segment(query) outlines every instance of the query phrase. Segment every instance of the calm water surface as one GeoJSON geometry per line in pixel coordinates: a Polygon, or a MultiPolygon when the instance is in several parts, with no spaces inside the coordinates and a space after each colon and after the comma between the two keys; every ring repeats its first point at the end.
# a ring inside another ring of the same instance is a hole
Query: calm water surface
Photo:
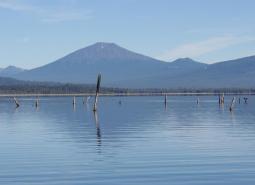
{"type": "Polygon", "coordinates": [[[232,97],[227,97],[225,106],[219,107],[216,97],[200,97],[200,104],[196,105],[196,96],[170,96],[167,107],[163,106],[164,97],[100,97],[99,106],[97,114],[93,114],[92,107],[92,98],[87,105],[83,105],[81,97],[76,99],[77,105],[73,109],[71,97],[41,98],[39,109],[34,108],[34,98],[18,98],[21,104],[20,108],[15,109],[14,103],[7,98],[0,98],[0,184],[7,185],[13,184],[22,185],[34,184],[61,185],[86,184],[93,185],[102,184],[119,185],[142,184],[146,185],[177,184],[205,185],[210,184],[236,184],[255,185],[255,97],[250,96],[247,104],[237,102],[235,109],[231,114],[228,109],[232,97]]]}

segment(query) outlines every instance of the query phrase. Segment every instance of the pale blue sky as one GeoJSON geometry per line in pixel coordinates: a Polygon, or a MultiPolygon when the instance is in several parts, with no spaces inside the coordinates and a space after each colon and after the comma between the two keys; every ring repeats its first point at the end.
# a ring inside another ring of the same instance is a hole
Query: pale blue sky
{"type": "Polygon", "coordinates": [[[0,0],[0,67],[5,67],[9,65],[14,65],[27,68],[37,67],[51,62],[75,50],[100,41],[107,42],[113,42],[134,51],[153,57],[169,61],[181,57],[190,57],[199,61],[210,63],[251,55],[255,55],[255,0],[40,0],[0,0]]]}

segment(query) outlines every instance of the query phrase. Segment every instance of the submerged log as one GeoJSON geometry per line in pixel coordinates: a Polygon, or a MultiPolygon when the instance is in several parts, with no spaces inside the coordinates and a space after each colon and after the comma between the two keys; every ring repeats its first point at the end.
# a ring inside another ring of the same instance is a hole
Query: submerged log
{"type": "Polygon", "coordinates": [[[94,111],[98,110],[97,109],[97,105],[99,92],[100,88],[101,78],[101,74],[99,74],[97,80],[96,92],[95,96],[95,100],[93,110],[94,111]]]}

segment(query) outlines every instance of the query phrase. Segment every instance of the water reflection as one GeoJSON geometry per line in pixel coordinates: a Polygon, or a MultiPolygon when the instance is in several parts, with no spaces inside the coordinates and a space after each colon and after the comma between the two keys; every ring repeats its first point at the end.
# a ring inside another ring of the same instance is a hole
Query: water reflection
{"type": "Polygon", "coordinates": [[[98,114],[97,111],[93,111],[94,118],[96,129],[97,141],[97,145],[100,152],[101,146],[101,142],[102,144],[101,139],[101,131],[99,122],[98,118],[98,114]]]}
{"type": "Polygon", "coordinates": [[[225,110],[225,105],[223,104],[219,104],[219,111],[220,109],[223,113],[225,110]]]}
{"type": "Polygon", "coordinates": [[[255,99],[249,96],[249,104],[240,104],[231,112],[227,109],[232,97],[226,97],[226,112],[223,106],[218,107],[217,98],[203,96],[199,105],[196,105],[196,97],[179,97],[171,96],[168,111],[164,111],[163,98],[162,97],[121,97],[122,105],[118,106],[119,97],[100,97],[99,111],[93,113],[91,105],[86,108],[82,103],[82,98],[77,98],[77,107],[74,113],[71,103],[71,98],[40,98],[40,111],[35,111],[34,100],[25,101],[20,97],[21,107],[12,114],[15,104],[6,100],[0,102],[0,164],[5,167],[0,169],[0,184],[11,185],[21,181],[25,184],[38,184],[38,180],[42,180],[46,184],[133,184],[140,182],[147,185],[162,184],[185,184],[196,185],[219,184],[224,181],[230,184],[254,184],[255,165],[254,161],[255,149],[255,126],[254,122],[255,116],[254,103],[255,99]]]}
{"type": "Polygon", "coordinates": [[[167,110],[167,106],[168,108],[167,103],[166,101],[164,104],[164,108],[166,112],[167,110]]]}
{"type": "Polygon", "coordinates": [[[235,124],[236,123],[235,110],[231,111],[229,111],[230,113],[229,112],[230,116],[230,119],[232,124],[235,124]]]}

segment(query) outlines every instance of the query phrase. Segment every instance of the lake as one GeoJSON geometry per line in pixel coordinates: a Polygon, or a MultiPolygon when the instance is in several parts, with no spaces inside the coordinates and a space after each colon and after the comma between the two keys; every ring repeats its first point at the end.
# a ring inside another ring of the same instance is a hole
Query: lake
{"type": "Polygon", "coordinates": [[[249,96],[248,104],[236,102],[234,111],[230,112],[229,107],[232,96],[226,97],[225,106],[218,106],[218,97],[212,96],[200,96],[200,103],[196,104],[197,96],[169,96],[166,108],[164,104],[164,97],[156,96],[147,96],[145,97],[100,97],[97,114],[92,112],[93,98],[91,98],[88,104],[82,104],[82,98],[76,98],[76,107],[72,106],[72,97],[41,97],[38,109],[34,105],[35,99],[27,97],[18,98],[21,105],[17,110],[12,99],[6,98],[0,98],[0,184],[7,185],[27,185],[31,184],[64,185],[88,184],[93,185],[107,184],[112,185],[128,185],[132,184],[155,185],[189,185],[226,184],[233,185],[238,184],[255,185],[255,100],[254,96],[249,96]]]}

